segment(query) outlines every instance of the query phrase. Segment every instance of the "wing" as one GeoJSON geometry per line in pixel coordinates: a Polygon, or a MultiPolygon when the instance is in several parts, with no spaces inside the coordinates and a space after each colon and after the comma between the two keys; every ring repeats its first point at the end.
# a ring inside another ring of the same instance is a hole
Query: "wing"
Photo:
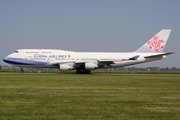
{"type": "Polygon", "coordinates": [[[98,64],[102,67],[106,65],[109,66],[111,66],[111,64],[115,64],[114,61],[115,60],[100,60],[98,61],[99,63],[98,64]]]}
{"type": "MultiPolygon", "coordinates": [[[[112,66],[110,64],[115,64],[113,60],[98,60],[97,62],[98,62],[98,64],[100,67],[103,67],[104,65],[112,66]]],[[[79,67],[85,65],[85,63],[91,63],[90,61],[75,61],[75,66],[79,67]]],[[[93,63],[93,62],[92,63],[93,63]]]]}

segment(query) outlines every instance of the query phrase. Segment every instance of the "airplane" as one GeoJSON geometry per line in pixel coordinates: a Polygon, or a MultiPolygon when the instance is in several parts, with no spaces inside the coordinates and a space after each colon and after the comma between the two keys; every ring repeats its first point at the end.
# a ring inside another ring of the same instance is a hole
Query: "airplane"
{"type": "Polygon", "coordinates": [[[61,71],[76,70],[77,75],[78,74],[91,74],[91,70],[101,69],[106,68],[116,68],[138,64],[166,58],[166,56],[175,53],[173,52],[163,52],[163,50],[165,46],[171,31],[171,29],[163,29],[153,37],[141,47],[136,51],[132,52],[77,52],[61,50],[47,49],[20,49],[9,55],[4,58],[3,61],[12,65],[17,66],[21,68],[20,72],[22,73],[24,72],[22,68],[26,67],[33,68],[57,68],[61,71]]]}

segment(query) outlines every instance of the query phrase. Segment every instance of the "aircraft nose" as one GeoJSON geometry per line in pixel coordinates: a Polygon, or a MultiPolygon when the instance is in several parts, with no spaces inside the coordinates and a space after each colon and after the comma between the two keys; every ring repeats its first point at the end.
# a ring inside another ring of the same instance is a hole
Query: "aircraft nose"
{"type": "Polygon", "coordinates": [[[2,61],[7,62],[8,61],[8,57],[6,57],[2,59],[4,60],[2,61]]]}

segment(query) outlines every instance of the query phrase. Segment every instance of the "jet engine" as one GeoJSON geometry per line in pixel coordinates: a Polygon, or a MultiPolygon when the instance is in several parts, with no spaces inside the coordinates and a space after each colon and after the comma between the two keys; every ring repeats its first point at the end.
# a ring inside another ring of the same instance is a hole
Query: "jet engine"
{"type": "Polygon", "coordinates": [[[73,67],[72,67],[67,64],[60,64],[59,66],[59,70],[62,71],[67,71],[73,69],[73,67]]]}
{"type": "Polygon", "coordinates": [[[93,63],[85,63],[85,70],[93,70],[97,68],[99,67],[95,64],[93,63]]]}

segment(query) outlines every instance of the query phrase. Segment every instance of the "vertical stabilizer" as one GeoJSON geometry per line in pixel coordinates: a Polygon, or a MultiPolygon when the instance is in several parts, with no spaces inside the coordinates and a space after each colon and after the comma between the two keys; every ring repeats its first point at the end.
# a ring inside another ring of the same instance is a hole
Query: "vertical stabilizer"
{"type": "Polygon", "coordinates": [[[171,29],[164,29],[162,30],[152,38],[140,48],[135,52],[162,52],[165,46],[171,31],[171,29]]]}

